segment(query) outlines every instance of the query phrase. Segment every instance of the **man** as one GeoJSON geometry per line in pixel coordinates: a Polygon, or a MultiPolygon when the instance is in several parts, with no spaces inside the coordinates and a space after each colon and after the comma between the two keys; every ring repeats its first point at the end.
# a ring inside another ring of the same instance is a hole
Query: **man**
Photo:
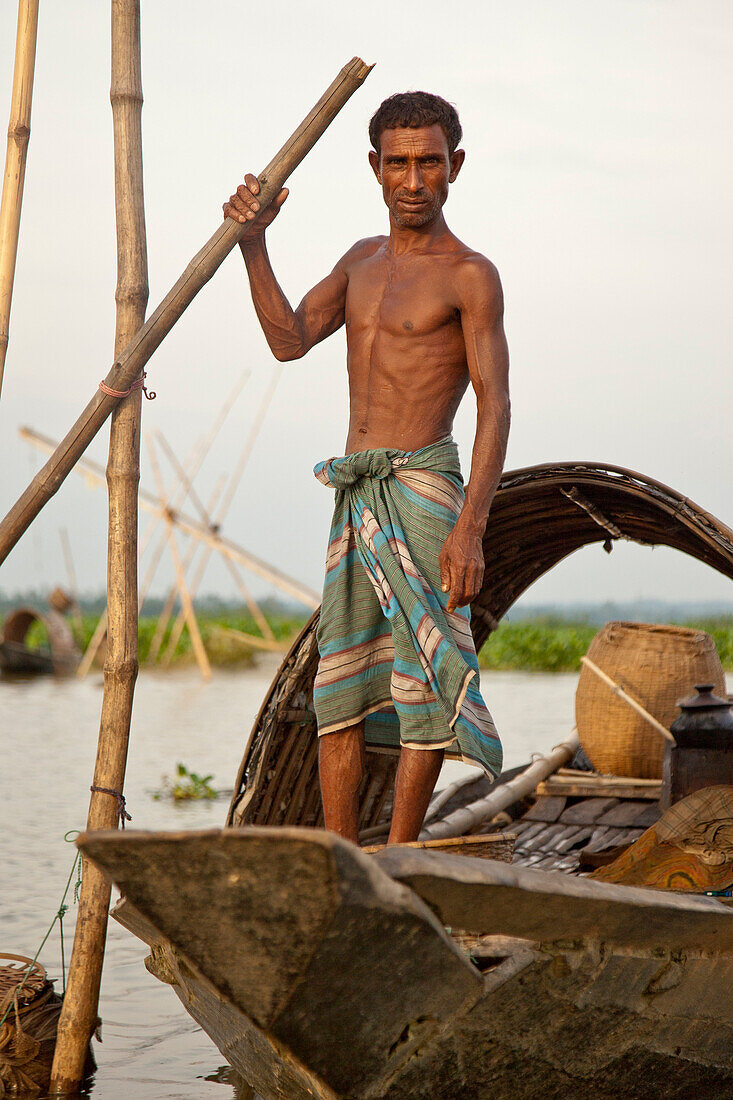
{"type": "MultiPolygon", "coordinates": [[[[416,92],[394,95],[382,103],[370,122],[370,162],[389,212],[389,235],[360,239],[293,311],[277,282],[266,252],[265,234],[288,195],[284,188],[241,244],[256,312],[273,354],[280,362],[297,359],[346,324],[350,417],[345,457],[318,464],[315,476],[337,490],[318,639],[321,659],[313,693],[319,728],[319,768],[326,827],[357,842],[358,789],[364,772],[364,745],[401,746],[389,843],[416,840],[447,748],[457,746],[464,760],[499,774],[502,748],[478,687],[478,665],[470,631],[470,603],[481,590],[484,567],[482,544],[489,508],[502,471],[509,427],[508,363],[501,284],[495,266],[450,233],[442,209],[465,158],[456,110],[437,95],[416,92]],[[450,435],[454,416],[470,380],[477,398],[477,424],[470,479],[464,495],[456,448],[450,435]]],[[[259,182],[249,174],[224,206],[224,214],[242,223],[256,218],[259,182]]]]}

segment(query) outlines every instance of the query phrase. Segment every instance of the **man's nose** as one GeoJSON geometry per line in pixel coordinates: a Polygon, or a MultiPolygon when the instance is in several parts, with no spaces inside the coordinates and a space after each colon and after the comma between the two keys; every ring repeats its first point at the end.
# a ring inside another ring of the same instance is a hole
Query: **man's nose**
{"type": "Polygon", "coordinates": [[[421,190],[423,185],[422,176],[419,165],[413,164],[408,167],[407,175],[405,182],[405,186],[411,191],[417,192],[421,190]]]}

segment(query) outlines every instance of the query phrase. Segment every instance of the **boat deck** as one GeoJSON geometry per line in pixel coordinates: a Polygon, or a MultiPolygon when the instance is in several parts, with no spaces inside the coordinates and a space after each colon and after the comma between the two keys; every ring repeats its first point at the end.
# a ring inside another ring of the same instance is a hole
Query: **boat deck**
{"type": "Polygon", "coordinates": [[[580,873],[589,868],[581,866],[581,853],[599,853],[632,843],[662,815],[658,801],[628,799],[613,797],[577,797],[540,795],[530,809],[506,828],[517,836],[513,863],[523,866],[569,873],[580,873]]]}

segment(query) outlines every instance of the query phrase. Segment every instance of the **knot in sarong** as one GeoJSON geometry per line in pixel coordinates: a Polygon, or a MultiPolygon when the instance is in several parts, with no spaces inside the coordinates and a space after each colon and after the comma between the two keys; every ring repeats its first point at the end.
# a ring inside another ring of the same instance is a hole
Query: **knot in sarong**
{"type": "Polygon", "coordinates": [[[460,468],[457,447],[451,436],[416,451],[408,452],[393,448],[376,448],[329,459],[316,465],[313,475],[327,487],[346,491],[364,478],[385,479],[395,470],[403,467],[438,470],[460,476],[460,468]]]}

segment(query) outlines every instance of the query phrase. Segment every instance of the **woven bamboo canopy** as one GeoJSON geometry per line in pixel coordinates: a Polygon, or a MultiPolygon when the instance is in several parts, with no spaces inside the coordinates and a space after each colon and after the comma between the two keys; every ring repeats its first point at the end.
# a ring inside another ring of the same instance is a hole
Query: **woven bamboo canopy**
{"type": "MultiPolygon", "coordinates": [[[[663,545],[682,551],[733,579],[733,530],[680,493],[639,473],[618,466],[573,462],[528,467],[504,473],[495,497],[484,541],[486,570],[484,587],[472,607],[472,629],[478,650],[516,600],[540,577],[579,548],[600,541],[608,551],[620,539],[652,546],[663,545]]],[[[317,738],[311,691],[318,661],[316,634],[318,611],[306,625],[280,667],[254,725],[237,779],[228,824],[294,824],[310,826],[322,824],[317,772],[317,738]]],[[[384,820],[390,808],[396,756],[369,751],[361,793],[360,828],[368,828],[384,820]]]]}

